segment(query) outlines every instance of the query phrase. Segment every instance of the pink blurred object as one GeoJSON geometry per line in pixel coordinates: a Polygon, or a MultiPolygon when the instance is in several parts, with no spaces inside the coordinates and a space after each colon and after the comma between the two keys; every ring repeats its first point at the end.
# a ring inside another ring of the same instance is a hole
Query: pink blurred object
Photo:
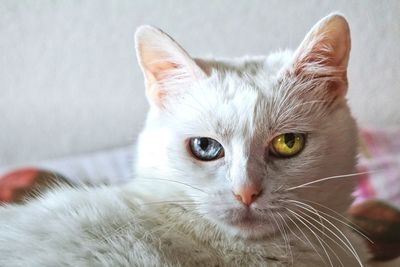
{"type": "Polygon", "coordinates": [[[354,194],[356,198],[355,203],[359,203],[368,199],[377,199],[385,201],[395,206],[400,207],[400,128],[394,128],[390,129],[362,129],[360,132],[361,154],[357,171],[365,173],[359,176],[358,186],[354,194]]]}

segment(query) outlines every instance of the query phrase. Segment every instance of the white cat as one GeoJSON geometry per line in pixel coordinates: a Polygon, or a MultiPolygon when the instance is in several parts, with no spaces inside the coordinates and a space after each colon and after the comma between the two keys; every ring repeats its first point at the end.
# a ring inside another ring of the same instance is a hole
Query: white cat
{"type": "Polygon", "coordinates": [[[230,60],[218,60],[192,59],[176,42],[163,32],[150,26],[141,26],[136,33],[137,55],[146,79],[146,93],[151,105],[146,125],[139,138],[135,177],[131,183],[122,187],[60,189],[21,206],[5,206],[0,209],[0,266],[368,266],[367,257],[360,244],[352,239],[356,236],[343,216],[350,204],[354,180],[357,145],[357,129],[346,102],[347,79],[346,72],[350,48],[349,26],[342,16],[333,14],[318,22],[293,54],[288,51],[276,53],[266,57],[248,57],[230,60]]]}

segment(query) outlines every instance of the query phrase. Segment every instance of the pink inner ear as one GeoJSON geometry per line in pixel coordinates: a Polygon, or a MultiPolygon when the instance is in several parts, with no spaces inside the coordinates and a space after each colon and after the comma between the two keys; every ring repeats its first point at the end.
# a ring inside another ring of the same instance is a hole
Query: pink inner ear
{"type": "Polygon", "coordinates": [[[298,57],[295,61],[294,68],[296,74],[298,75],[309,72],[312,74],[318,73],[319,69],[318,68],[319,66],[321,71],[323,66],[332,66],[333,64],[332,56],[329,51],[327,46],[324,50],[324,45],[319,43],[314,46],[308,51],[303,51],[298,57]]]}
{"type": "Polygon", "coordinates": [[[151,71],[154,73],[160,73],[169,69],[174,69],[178,67],[179,66],[175,63],[169,62],[163,62],[154,66],[154,69],[151,71]]]}
{"type": "Polygon", "coordinates": [[[205,76],[202,70],[183,48],[178,45],[170,36],[158,29],[148,26],[141,26],[136,33],[136,47],[138,59],[146,78],[146,93],[150,102],[162,107],[165,99],[167,95],[175,95],[190,87],[188,85],[205,76]]]}
{"type": "MultiPolygon", "coordinates": [[[[164,81],[171,77],[167,76],[179,72],[180,64],[166,61],[162,62],[148,66],[145,70],[147,74],[146,94],[157,106],[162,107],[164,100],[168,93],[169,88],[162,88],[165,87],[164,81]]],[[[176,75],[172,78],[177,82],[185,78],[182,76],[176,75]]]]}
{"type": "Polygon", "coordinates": [[[149,65],[147,68],[150,73],[148,74],[152,75],[155,80],[155,81],[163,79],[163,75],[165,75],[165,71],[166,72],[170,70],[179,68],[178,67],[178,64],[172,62],[164,61],[166,62],[162,62],[155,64],[149,65]]]}
{"type": "Polygon", "coordinates": [[[336,45],[333,40],[322,36],[320,40],[316,39],[310,41],[310,47],[301,48],[305,50],[299,50],[290,74],[302,79],[315,82],[314,85],[319,84],[324,87],[326,93],[335,98],[346,93],[347,87],[347,72],[346,68],[347,64],[347,52],[340,48],[335,49],[336,45]]]}
{"type": "Polygon", "coordinates": [[[350,49],[350,33],[348,25],[345,19],[339,15],[335,14],[327,17],[318,22],[307,35],[295,53],[295,57],[290,74],[295,76],[299,79],[304,79],[304,81],[312,81],[313,85],[320,85],[324,88],[325,92],[335,97],[346,93],[347,85],[347,67],[350,49]]]}

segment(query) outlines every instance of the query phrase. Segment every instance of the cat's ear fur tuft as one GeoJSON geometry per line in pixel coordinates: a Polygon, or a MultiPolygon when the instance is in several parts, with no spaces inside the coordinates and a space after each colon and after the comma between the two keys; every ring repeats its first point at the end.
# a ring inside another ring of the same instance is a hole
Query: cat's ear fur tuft
{"type": "Polygon", "coordinates": [[[168,35],[159,29],[146,25],[138,27],[135,35],[136,51],[139,64],[145,76],[146,94],[150,102],[162,107],[163,103],[164,97],[170,93],[177,93],[170,91],[182,89],[195,81],[207,76],[202,70],[181,46],[177,43],[168,35]]]}
{"type": "Polygon", "coordinates": [[[319,21],[310,31],[295,52],[293,62],[291,68],[291,73],[302,78],[319,79],[326,82],[330,80],[332,83],[328,84],[329,90],[336,95],[345,95],[347,88],[347,69],[351,45],[350,36],[350,30],[346,19],[341,15],[336,13],[327,16],[319,21]]]}

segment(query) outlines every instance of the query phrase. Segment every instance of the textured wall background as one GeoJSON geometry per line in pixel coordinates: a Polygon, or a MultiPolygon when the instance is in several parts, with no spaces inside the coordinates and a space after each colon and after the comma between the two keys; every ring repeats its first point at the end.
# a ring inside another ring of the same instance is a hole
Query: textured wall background
{"type": "Polygon", "coordinates": [[[295,48],[312,25],[319,19],[332,11],[341,11],[348,17],[352,31],[353,47],[350,65],[350,103],[361,126],[379,126],[400,125],[400,84],[399,80],[400,56],[400,1],[316,1],[251,1],[247,0],[193,1],[184,0],[164,1],[98,1],[0,0],[0,166],[126,144],[134,140],[143,123],[147,105],[143,92],[143,80],[135,59],[134,50],[134,31],[139,24],[153,24],[167,31],[193,55],[240,56],[244,54],[266,54],[279,48],[295,48]]]}

